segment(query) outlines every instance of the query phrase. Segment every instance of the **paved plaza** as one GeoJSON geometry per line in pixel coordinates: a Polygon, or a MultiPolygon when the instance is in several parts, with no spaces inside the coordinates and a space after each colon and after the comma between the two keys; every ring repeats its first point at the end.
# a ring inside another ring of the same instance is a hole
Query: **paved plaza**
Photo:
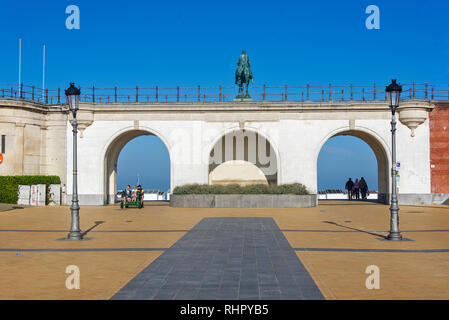
{"type": "Polygon", "coordinates": [[[70,222],[70,207],[0,208],[0,299],[324,299],[449,299],[449,206],[401,206],[399,214],[402,235],[412,241],[395,242],[381,241],[389,232],[389,206],[369,202],[325,201],[315,208],[287,209],[199,209],[171,208],[165,203],[152,203],[141,209],[121,209],[116,205],[102,207],[82,206],[80,212],[82,229],[87,240],[75,242],[59,240],[66,237],[70,222]],[[66,289],[66,267],[70,265],[77,265],[80,271],[80,289],[66,289]],[[380,274],[380,289],[367,289],[365,284],[368,275],[365,271],[369,265],[378,266],[380,274]]]}
{"type": "Polygon", "coordinates": [[[272,218],[204,218],[197,225],[115,295],[114,299],[277,299],[322,299],[322,295],[290,245],[272,218]]]}

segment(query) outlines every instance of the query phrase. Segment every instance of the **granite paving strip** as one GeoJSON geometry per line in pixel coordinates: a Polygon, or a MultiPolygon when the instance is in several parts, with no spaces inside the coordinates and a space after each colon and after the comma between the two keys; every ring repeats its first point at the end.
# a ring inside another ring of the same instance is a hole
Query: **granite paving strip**
{"type": "MultiPolygon", "coordinates": [[[[167,233],[174,232],[172,233],[183,232],[187,232],[190,230],[91,230],[93,231],[89,231],[89,233],[109,233],[107,232],[114,233],[167,233]]],[[[14,229],[8,230],[4,229],[6,230],[0,230],[0,232],[44,232],[42,233],[49,232],[57,232],[59,233],[64,232],[68,232],[68,230],[30,230],[14,229]]]]}
{"type": "Polygon", "coordinates": [[[320,291],[277,225],[272,218],[233,218],[204,218],[171,247],[114,295],[111,299],[175,299],[179,300],[220,299],[232,300],[241,299],[265,299],[269,300],[280,299],[324,299],[320,291]]]}
{"type": "Polygon", "coordinates": [[[150,251],[164,251],[168,248],[21,248],[23,249],[15,248],[0,248],[0,252],[127,252],[150,251]]]}
{"type": "Polygon", "coordinates": [[[354,248],[294,248],[295,251],[304,251],[327,252],[373,252],[396,253],[440,253],[449,252],[449,249],[444,248],[442,249],[374,249],[354,248]]]}
{"type": "MultiPolygon", "coordinates": [[[[316,230],[310,229],[312,230],[302,229],[281,229],[282,232],[315,232],[319,233],[324,232],[348,233],[363,232],[382,232],[387,233],[390,231],[388,230],[337,230],[316,230]]],[[[409,232],[427,232],[431,233],[436,232],[449,232],[449,230],[445,229],[439,230],[441,229],[436,229],[438,230],[402,230],[400,231],[404,233],[409,232]]]]}
{"type": "MultiPolygon", "coordinates": [[[[362,231],[354,230],[344,230],[310,229],[281,229],[280,232],[299,232],[324,233],[328,232],[343,233],[369,232],[381,232],[388,233],[390,230],[360,230],[362,231]]],[[[166,230],[163,229],[159,230],[93,230],[88,233],[168,233],[186,232],[190,231],[186,229],[172,230],[166,230]]],[[[54,232],[59,233],[63,232],[67,233],[69,230],[44,230],[10,229],[0,229],[0,232],[40,232],[44,233],[49,232],[54,232]]],[[[433,230],[401,230],[401,232],[426,232],[430,233],[439,232],[449,232],[449,229],[437,229],[433,230]]]]}

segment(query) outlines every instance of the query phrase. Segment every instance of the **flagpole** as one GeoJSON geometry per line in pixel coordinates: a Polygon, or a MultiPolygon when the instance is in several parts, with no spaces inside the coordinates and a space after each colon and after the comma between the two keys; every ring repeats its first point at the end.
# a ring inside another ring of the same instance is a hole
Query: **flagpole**
{"type": "Polygon", "coordinates": [[[22,93],[21,90],[21,44],[22,40],[23,39],[19,38],[19,98],[20,98],[22,93]]]}
{"type": "Polygon", "coordinates": [[[42,90],[42,101],[44,101],[45,96],[44,91],[45,93],[45,44],[43,44],[43,73],[42,90]]]}

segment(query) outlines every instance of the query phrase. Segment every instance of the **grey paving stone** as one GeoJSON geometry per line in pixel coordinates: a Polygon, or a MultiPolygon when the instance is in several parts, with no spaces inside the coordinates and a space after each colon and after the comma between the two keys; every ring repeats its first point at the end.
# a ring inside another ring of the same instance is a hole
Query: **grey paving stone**
{"type": "Polygon", "coordinates": [[[178,241],[119,291],[112,299],[227,299],[231,300],[238,299],[324,299],[321,293],[283,234],[272,218],[255,218],[204,218],[178,241]]]}
{"type": "Polygon", "coordinates": [[[199,290],[199,288],[187,287],[183,287],[181,290],[180,289],[174,298],[174,299],[179,300],[189,300],[194,299],[197,295],[199,290]],[[194,298],[192,298],[193,296],[194,298]]]}

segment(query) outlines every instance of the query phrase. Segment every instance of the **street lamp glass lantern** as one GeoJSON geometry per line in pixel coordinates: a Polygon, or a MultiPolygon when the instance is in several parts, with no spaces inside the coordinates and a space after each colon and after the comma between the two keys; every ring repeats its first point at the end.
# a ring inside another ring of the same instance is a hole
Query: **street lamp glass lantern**
{"type": "Polygon", "coordinates": [[[71,83],[69,88],[65,90],[65,92],[70,111],[76,111],[79,109],[80,93],[80,88],[76,88],[74,84],[75,83],[71,83]]]}
{"type": "Polygon", "coordinates": [[[386,88],[387,98],[388,96],[389,107],[393,110],[395,110],[399,105],[400,95],[402,90],[402,86],[401,85],[396,83],[396,79],[393,79],[390,85],[389,84],[386,88]]]}

